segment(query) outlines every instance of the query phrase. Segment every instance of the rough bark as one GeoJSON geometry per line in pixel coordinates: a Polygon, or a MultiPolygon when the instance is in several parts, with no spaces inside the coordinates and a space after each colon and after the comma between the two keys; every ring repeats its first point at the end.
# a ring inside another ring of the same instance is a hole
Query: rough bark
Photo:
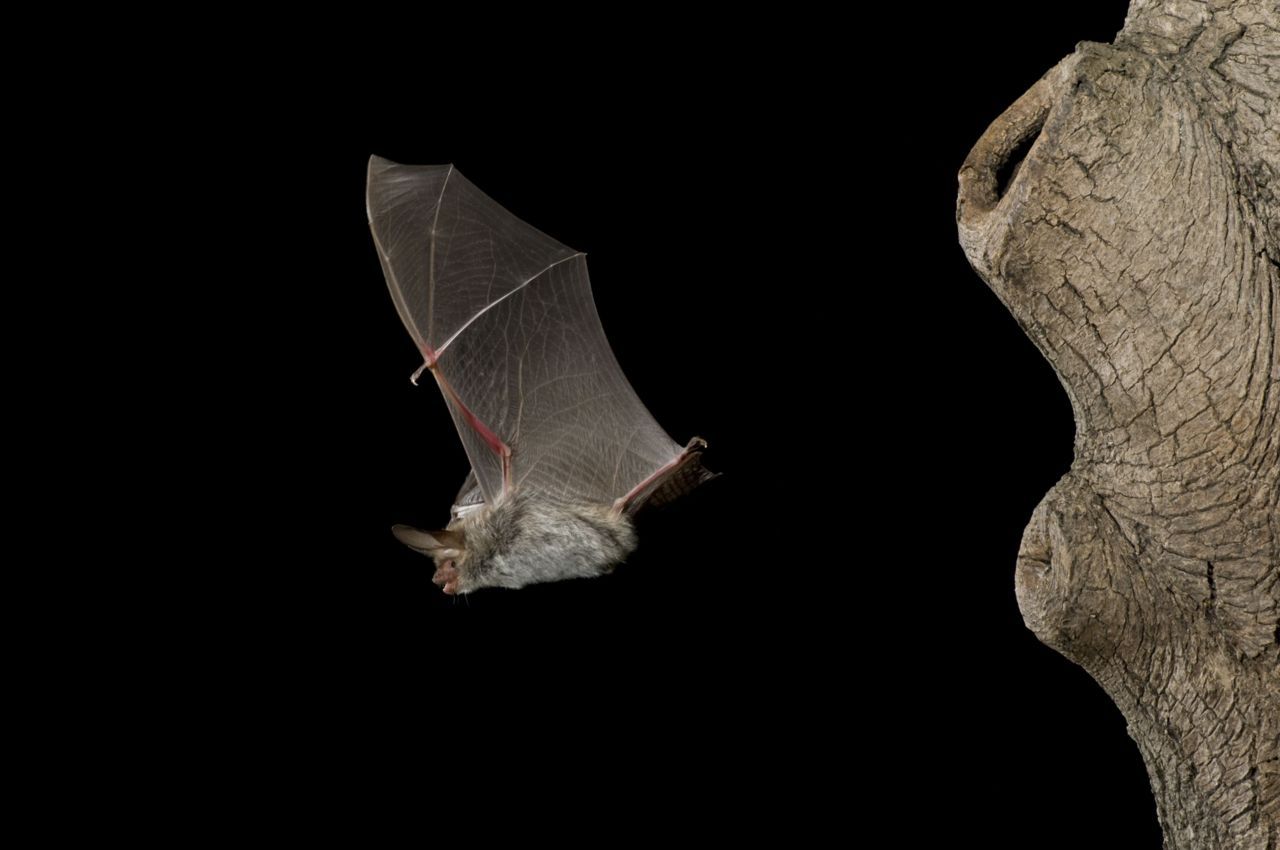
{"type": "Polygon", "coordinates": [[[1025,621],[1040,639],[1087,669],[1120,706],[1147,765],[1167,848],[1280,848],[1280,348],[1277,344],[1277,303],[1280,299],[1280,17],[1275,0],[1134,0],[1115,45],[1082,43],[991,125],[961,168],[958,213],[960,240],[971,262],[1055,368],[1070,398],[1077,424],[1073,467],[1036,508],[1024,535],[1014,580],[1025,621]],[[1028,140],[1033,142],[1011,178],[1001,180],[1028,140]]]}

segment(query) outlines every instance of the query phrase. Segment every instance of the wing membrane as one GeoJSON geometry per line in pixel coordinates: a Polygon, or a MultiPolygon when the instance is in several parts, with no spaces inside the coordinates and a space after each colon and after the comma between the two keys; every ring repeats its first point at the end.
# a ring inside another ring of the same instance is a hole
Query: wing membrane
{"type": "Polygon", "coordinates": [[[585,256],[551,239],[508,213],[449,166],[401,166],[374,157],[369,170],[369,210],[371,225],[397,309],[441,386],[485,500],[493,503],[514,486],[552,498],[606,504],[624,495],[681,454],[680,448],[660,427],[629,385],[606,339],[591,294],[585,256]]]}

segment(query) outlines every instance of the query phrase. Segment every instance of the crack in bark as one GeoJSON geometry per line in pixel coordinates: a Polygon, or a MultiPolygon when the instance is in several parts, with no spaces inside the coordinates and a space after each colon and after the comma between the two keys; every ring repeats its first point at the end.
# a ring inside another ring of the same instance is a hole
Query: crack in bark
{"type": "Polygon", "coordinates": [[[1216,601],[1217,591],[1216,585],[1214,579],[1214,566],[1212,561],[1207,561],[1207,580],[1209,591],[1209,596],[1207,608],[1207,615],[1211,620],[1214,615],[1214,606],[1216,601]]]}

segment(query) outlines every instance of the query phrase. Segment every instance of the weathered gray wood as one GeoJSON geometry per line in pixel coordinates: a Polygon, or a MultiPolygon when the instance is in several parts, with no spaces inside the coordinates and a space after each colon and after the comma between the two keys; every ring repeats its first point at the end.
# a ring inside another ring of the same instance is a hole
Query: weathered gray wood
{"type": "Polygon", "coordinates": [[[1118,703],[1148,767],[1167,848],[1280,848],[1280,344],[1280,13],[1275,0],[1134,0],[1115,45],[1083,43],[994,122],[974,148],[960,172],[959,232],[967,257],[1057,370],[1076,417],[1075,463],[1037,508],[1025,532],[1014,579],[1024,620],[1040,639],[1087,669],[1118,703]],[[1006,187],[997,181],[1022,141],[1035,141],[1006,187]]]}

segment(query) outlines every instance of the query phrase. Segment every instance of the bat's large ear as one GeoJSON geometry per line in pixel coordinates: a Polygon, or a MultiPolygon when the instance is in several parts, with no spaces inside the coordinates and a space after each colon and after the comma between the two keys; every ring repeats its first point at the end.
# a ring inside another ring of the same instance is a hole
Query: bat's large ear
{"type": "Polygon", "coordinates": [[[405,525],[397,524],[392,527],[393,536],[398,540],[414,550],[430,556],[447,549],[465,550],[465,536],[462,532],[455,530],[447,530],[427,532],[405,525]]]}

